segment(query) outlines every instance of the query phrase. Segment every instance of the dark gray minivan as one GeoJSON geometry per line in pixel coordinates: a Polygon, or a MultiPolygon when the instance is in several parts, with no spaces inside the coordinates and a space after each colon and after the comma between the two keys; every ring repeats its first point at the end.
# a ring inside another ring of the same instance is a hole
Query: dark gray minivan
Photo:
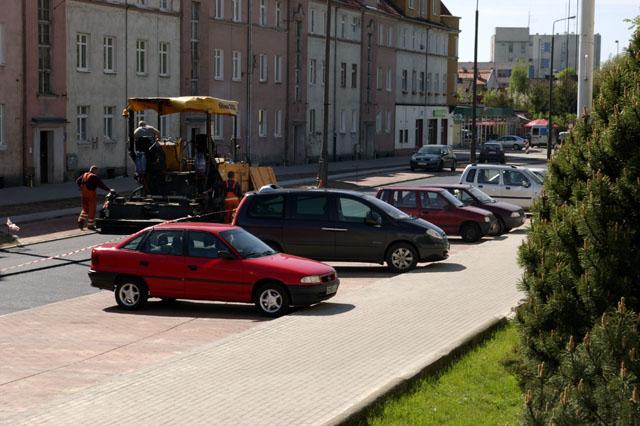
{"type": "Polygon", "coordinates": [[[246,194],[237,210],[233,224],[240,226],[258,237],[278,251],[318,260],[327,260],[386,263],[391,271],[404,273],[414,268],[418,262],[445,260],[448,256],[449,244],[446,234],[438,227],[424,220],[411,217],[387,203],[372,196],[352,191],[323,189],[311,190],[271,190],[267,192],[255,192],[246,194]]]}

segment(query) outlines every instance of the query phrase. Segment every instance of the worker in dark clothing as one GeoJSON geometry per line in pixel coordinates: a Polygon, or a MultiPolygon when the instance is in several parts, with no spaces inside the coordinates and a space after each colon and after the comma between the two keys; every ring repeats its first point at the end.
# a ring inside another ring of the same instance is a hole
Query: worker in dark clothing
{"type": "Polygon", "coordinates": [[[96,205],[97,197],[96,193],[98,187],[106,191],[110,192],[115,190],[108,188],[97,175],[97,165],[92,165],[89,171],[80,176],[76,181],[81,191],[81,203],[82,209],[78,219],[78,225],[81,230],[83,230],[88,220],[87,228],[91,230],[95,230],[95,225],[96,205]]]}
{"type": "Polygon", "coordinates": [[[242,197],[242,191],[239,183],[234,180],[235,175],[233,171],[229,171],[227,175],[227,181],[225,182],[224,191],[226,195],[224,203],[225,219],[225,223],[231,223],[236,209],[239,206],[240,200],[242,197]]]}

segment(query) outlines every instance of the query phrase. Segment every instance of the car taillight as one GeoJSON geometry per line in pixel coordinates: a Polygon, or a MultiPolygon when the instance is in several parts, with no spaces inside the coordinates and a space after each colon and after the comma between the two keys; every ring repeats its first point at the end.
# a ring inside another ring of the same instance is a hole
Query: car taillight
{"type": "Polygon", "coordinates": [[[99,264],[99,257],[98,253],[94,250],[93,249],[91,256],[91,265],[92,269],[99,264]]]}

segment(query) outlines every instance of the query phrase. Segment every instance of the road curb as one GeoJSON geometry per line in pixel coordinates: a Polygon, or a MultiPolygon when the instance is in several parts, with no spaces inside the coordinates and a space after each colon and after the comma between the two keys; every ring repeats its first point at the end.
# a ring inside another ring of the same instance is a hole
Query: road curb
{"type": "Polygon", "coordinates": [[[409,367],[388,383],[374,389],[362,400],[332,418],[329,424],[346,425],[354,425],[365,424],[366,417],[370,410],[391,397],[405,393],[409,390],[420,380],[441,371],[453,363],[460,357],[490,337],[493,332],[507,325],[509,319],[512,315],[513,309],[507,312],[481,324],[447,347],[441,348],[438,352],[430,354],[418,365],[409,367]]]}

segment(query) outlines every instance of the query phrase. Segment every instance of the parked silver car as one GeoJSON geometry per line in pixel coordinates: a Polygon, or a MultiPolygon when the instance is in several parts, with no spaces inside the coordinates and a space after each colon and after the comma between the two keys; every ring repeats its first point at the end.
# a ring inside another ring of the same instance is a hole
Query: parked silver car
{"type": "Polygon", "coordinates": [[[524,146],[525,139],[519,136],[515,135],[507,135],[499,137],[498,138],[494,141],[499,143],[503,146],[504,149],[522,150],[524,146]]]}

